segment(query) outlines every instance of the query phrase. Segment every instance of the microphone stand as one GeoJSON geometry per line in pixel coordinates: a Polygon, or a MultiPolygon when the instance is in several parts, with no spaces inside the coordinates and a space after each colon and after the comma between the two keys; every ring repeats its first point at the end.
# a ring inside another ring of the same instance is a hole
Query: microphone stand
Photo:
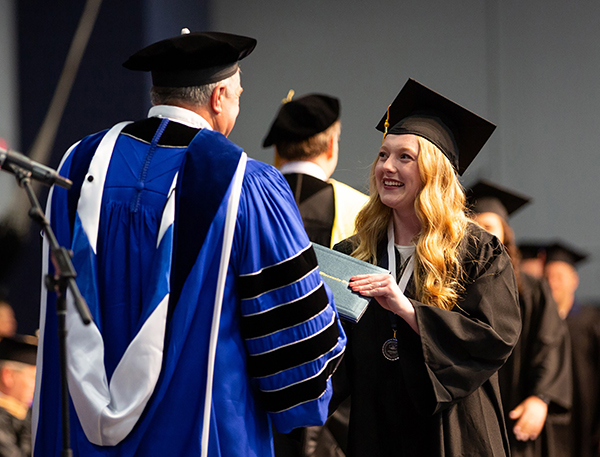
{"type": "Polygon", "coordinates": [[[91,323],[92,319],[87,303],[81,294],[75,280],[76,272],[71,261],[71,252],[67,249],[60,246],[36,196],[31,183],[31,172],[13,164],[9,164],[17,179],[19,186],[24,188],[31,203],[31,207],[28,214],[35,221],[42,226],[43,231],[48,240],[51,251],[51,258],[56,271],[54,276],[48,274],[45,279],[45,286],[49,291],[53,290],[57,293],[56,311],[57,309],[61,388],[62,426],[62,457],[72,457],[72,452],[70,444],[69,399],[67,377],[67,351],[66,340],[67,336],[66,321],[67,304],[66,299],[67,289],[71,291],[75,305],[84,325],[91,323]]]}

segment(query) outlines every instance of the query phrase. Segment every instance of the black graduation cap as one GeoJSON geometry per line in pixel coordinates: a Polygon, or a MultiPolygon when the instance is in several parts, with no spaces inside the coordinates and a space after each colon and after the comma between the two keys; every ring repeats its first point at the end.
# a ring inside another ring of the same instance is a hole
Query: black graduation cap
{"type": "Polygon", "coordinates": [[[494,131],[495,125],[452,101],[426,87],[413,79],[409,79],[376,127],[380,131],[389,134],[412,134],[420,136],[428,140],[438,147],[450,161],[460,176],[465,171],[494,131]],[[386,130],[386,121],[389,126],[386,130]]]}
{"type": "Polygon", "coordinates": [[[14,361],[32,365],[36,365],[36,359],[38,340],[36,337],[25,335],[16,335],[10,338],[6,337],[0,340],[0,361],[14,361]]]}
{"type": "Polygon", "coordinates": [[[263,148],[282,142],[300,142],[324,131],[340,118],[340,102],[337,98],[322,94],[309,94],[290,101],[285,100],[272,124],[270,129],[263,142],[263,148]]]}
{"type": "Polygon", "coordinates": [[[256,40],[248,37],[218,32],[196,32],[186,33],[151,44],[131,56],[123,65],[126,69],[141,71],[148,71],[152,73],[153,85],[159,87],[184,87],[204,85],[220,81],[233,75],[238,69],[238,62],[250,54],[256,46],[256,40]]]}
{"type": "Polygon", "coordinates": [[[521,259],[533,259],[538,258],[541,256],[545,256],[545,251],[548,243],[537,242],[533,241],[526,241],[524,242],[518,243],[518,247],[521,254],[521,259]]]}
{"type": "Polygon", "coordinates": [[[508,216],[512,214],[532,200],[528,197],[486,180],[481,179],[466,191],[468,201],[474,212],[477,213],[492,212],[502,217],[503,219],[508,220],[508,216]]]}
{"type": "Polygon", "coordinates": [[[588,257],[588,255],[568,245],[561,241],[558,241],[546,247],[546,263],[553,261],[563,261],[575,267],[577,263],[581,262],[588,257]]]}

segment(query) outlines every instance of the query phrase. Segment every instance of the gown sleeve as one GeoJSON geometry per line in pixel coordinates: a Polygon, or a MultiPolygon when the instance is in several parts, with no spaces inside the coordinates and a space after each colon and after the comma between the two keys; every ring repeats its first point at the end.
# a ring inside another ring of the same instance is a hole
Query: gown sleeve
{"type": "MultiPolygon", "coordinates": [[[[423,363],[402,363],[402,370],[408,386],[419,409],[426,414],[435,414],[473,393],[501,367],[509,356],[519,337],[521,325],[517,286],[510,259],[499,240],[471,224],[468,237],[464,242],[463,267],[464,291],[456,306],[450,311],[427,305],[412,299],[420,334],[420,338],[413,332],[399,332],[400,361],[423,357],[423,363]],[[423,383],[428,381],[433,390],[425,389],[423,383]],[[421,345],[421,351],[413,351],[416,345],[421,345]]],[[[410,289],[406,292],[410,299],[410,289]]]]}
{"type": "Polygon", "coordinates": [[[321,279],[313,249],[304,230],[298,210],[287,183],[280,173],[272,167],[252,161],[243,184],[234,250],[238,270],[238,286],[241,296],[241,328],[248,355],[248,371],[255,384],[262,407],[267,410],[278,431],[284,434],[297,427],[323,424],[326,419],[332,391],[330,378],[344,353],[346,338],[336,313],[332,293],[321,279]]]}
{"type": "Polygon", "coordinates": [[[521,275],[522,288],[530,289],[537,306],[530,327],[531,352],[527,364],[528,369],[524,375],[531,390],[527,395],[536,395],[549,403],[549,414],[556,413],[563,413],[570,409],[572,396],[571,363],[571,350],[567,324],[561,319],[547,283],[533,278],[521,275]]]}

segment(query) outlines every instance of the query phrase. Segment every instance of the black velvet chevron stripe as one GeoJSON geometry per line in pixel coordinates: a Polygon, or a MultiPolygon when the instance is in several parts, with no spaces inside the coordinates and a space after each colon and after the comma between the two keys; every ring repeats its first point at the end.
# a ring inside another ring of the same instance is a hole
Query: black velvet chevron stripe
{"type": "Polygon", "coordinates": [[[329,327],[320,333],[304,340],[260,355],[251,355],[248,360],[248,369],[250,376],[255,378],[268,376],[303,364],[314,360],[334,348],[337,343],[339,336],[339,331],[335,320],[329,327]]]}
{"type": "Polygon", "coordinates": [[[344,353],[342,352],[334,358],[330,360],[326,368],[318,376],[277,391],[267,392],[261,392],[260,395],[261,404],[266,411],[273,412],[278,412],[286,410],[295,406],[318,398],[323,394],[326,389],[327,381],[339,364],[344,353]]]}
{"type": "MultiPolygon", "coordinates": [[[[165,147],[187,147],[200,129],[191,127],[175,122],[170,122],[158,141],[158,146],[165,147]]],[[[161,122],[161,118],[152,117],[129,124],[122,130],[123,134],[128,135],[139,140],[150,144],[161,122]]]]}
{"type": "Polygon", "coordinates": [[[276,265],[264,268],[260,273],[251,275],[244,275],[239,277],[239,283],[241,299],[247,299],[256,297],[265,292],[291,284],[297,281],[317,267],[317,260],[312,246],[311,246],[299,255],[276,265]]]}
{"type": "Polygon", "coordinates": [[[328,303],[328,298],[323,284],[305,297],[292,303],[287,304],[259,314],[242,317],[241,324],[241,330],[243,338],[247,339],[265,336],[273,333],[299,324],[308,320],[312,317],[317,315],[327,307],[328,303]]]}

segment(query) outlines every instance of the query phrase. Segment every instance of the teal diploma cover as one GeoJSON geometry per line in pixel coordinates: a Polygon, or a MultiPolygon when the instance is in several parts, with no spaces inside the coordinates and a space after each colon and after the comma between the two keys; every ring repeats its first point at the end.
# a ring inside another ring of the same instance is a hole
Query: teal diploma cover
{"type": "Polygon", "coordinates": [[[354,292],[349,287],[349,279],[353,276],[361,274],[386,274],[390,272],[385,269],[357,259],[337,251],[313,243],[313,247],[317,258],[321,277],[333,292],[336,306],[339,316],[356,324],[364,313],[371,299],[354,292]]]}

